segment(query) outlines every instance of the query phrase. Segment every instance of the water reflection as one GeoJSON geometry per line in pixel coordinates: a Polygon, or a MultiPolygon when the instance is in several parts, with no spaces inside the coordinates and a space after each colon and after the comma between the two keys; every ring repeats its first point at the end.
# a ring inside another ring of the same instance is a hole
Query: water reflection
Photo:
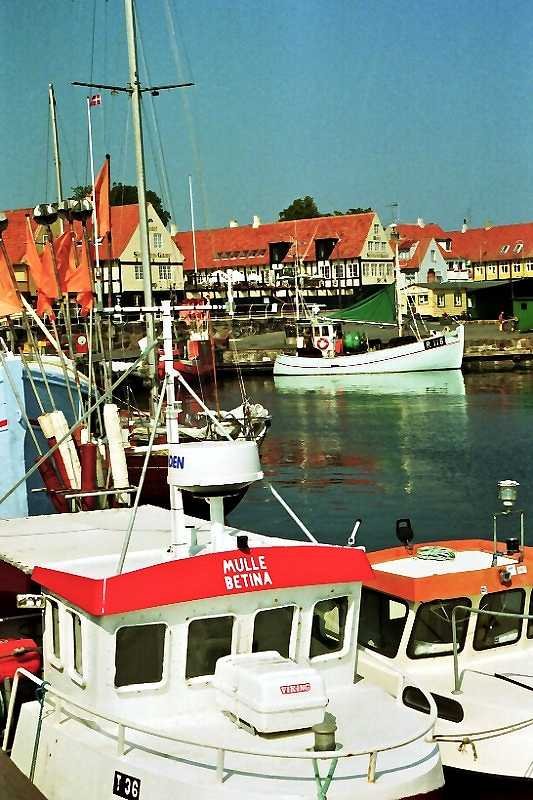
{"type": "Polygon", "coordinates": [[[380,395],[387,394],[409,395],[414,394],[430,394],[435,393],[453,395],[465,395],[465,384],[463,376],[460,370],[442,370],[438,371],[368,375],[296,376],[274,376],[274,382],[276,389],[282,392],[319,392],[325,394],[335,394],[347,392],[363,393],[380,395]]]}

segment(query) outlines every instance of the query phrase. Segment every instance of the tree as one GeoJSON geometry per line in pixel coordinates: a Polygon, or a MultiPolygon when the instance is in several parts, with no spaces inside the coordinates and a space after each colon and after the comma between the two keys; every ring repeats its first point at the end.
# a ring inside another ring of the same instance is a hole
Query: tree
{"type": "Polygon", "coordinates": [[[322,217],[314,200],[311,196],[306,196],[303,198],[297,198],[285,209],[279,212],[279,220],[284,221],[322,217]]]}
{"type": "MultiPolygon", "coordinates": [[[[110,206],[117,206],[133,204],[138,203],[138,194],[137,187],[132,185],[125,185],[121,183],[114,183],[110,191],[110,206]]],[[[151,203],[164,225],[166,226],[171,216],[163,207],[160,197],[153,191],[147,189],[146,194],[147,201],[151,203]]],[[[80,186],[72,187],[72,198],[80,200],[92,196],[92,186],[80,186]]]]}
{"type": "Polygon", "coordinates": [[[367,207],[369,208],[356,207],[358,208],[348,208],[345,212],[336,210],[332,214],[336,216],[349,215],[358,214],[371,212],[373,208],[367,207]]]}
{"type": "MultiPolygon", "coordinates": [[[[113,183],[110,193],[110,206],[116,206],[132,204],[138,202],[138,192],[136,186],[129,185],[125,185],[121,183],[113,183]]],[[[165,226],[166,226],[171,216],[163,207],[162,201],[158,195],[151,190],[146,190],[146,198],[152,205],[165,226]]]]}

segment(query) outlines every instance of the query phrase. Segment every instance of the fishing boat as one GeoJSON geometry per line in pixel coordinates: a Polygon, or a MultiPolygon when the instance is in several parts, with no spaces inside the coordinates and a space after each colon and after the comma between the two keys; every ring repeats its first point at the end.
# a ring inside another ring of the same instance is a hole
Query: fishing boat
{"type": "Polygon", "coordinates": [[[62,514],[56,527],[46,518],[30,518],[23,537],[16,535],[13,521],[0,522],[0,564],[30,578],[42,593],[21,598],[23,605],[44,605],[43,674],[29,657],[31,645],[21,645],[14,664],[3,743],[13,760],[49,800],[112,796],[158,800],[187,793],[208,799],[244,796],[252,800],[273,796],[285,800],[362,797],[383,799],[437,797],[443,780],[439,750],[430,737],[437,709],[430,695],[421,690],[433,712],[429,715],[401,704],[400,694],[380,689],[359,675],[357,641],[361,582],[372,575],[364,549],[321,544],[307,531],[307,541],[274,538],[226,526],[222,509],[223,494],[263,478],[255,441],[180,442],[176,419],[170,308],[164,314],[170,502],[170,511],[148,507],[62,514]],[[184,488],[203,493],[210,507],[210,522],[184,516],[181,492],[184,488]],[[38,699],[20,703],[19,691],[29,684],[38,688],[38,699]]]}
{"type": "Polygon", "coordinates": [[[405,706],[430,711],[416,684],[432,694],[437,706],[438,717],[434,739],[440,745],[444,765],[453,769],[527,781],[531,792],[533,729],[533,547],[525,545],[523,513],[514,508],[518,483],[504,480],[498,485],[503,508],[493,515],[493,540],[479,538],[414,543],[411,522],[399,519],[396,529],[401,545],[368,554],[374,573],[363,584],[359,631],[359,671],[369,679],[389,689],[396,687],[405,706]],[[498,527],[505,529],[505,541],[499,541],[498,527]]]}
{"type": "Polygon", "coordinates": [[[295,321],[297,342],[296,354],[281,353],[277,356],[274,363],[274,376],[329,376],[398,373],[450,370],[461,369],[464,349],[464,326],[460,324],[452,330],[433,332],[426,336],[411,335],[394,337],[385,344],[379,340],[369,340],[365,335],[344,333],[344,323],[332,321],[326,318],[312,317],[295,321]]]}

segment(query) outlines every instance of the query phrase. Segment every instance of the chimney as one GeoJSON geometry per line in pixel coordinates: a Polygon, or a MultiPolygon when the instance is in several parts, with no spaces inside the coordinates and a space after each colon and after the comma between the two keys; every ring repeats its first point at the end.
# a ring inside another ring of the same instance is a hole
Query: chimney
{"type": "Polygon", "coordinates": [[[253,217],[252,226],[253,228],[257,228],[260,226],[261,222],[260,218],[258,215],[254,215],[253,217]]]}
{"type": "Polygon", "coordinates": [[[239,225],[238,221],[235,219],[231,219],[229,222],[229,227],[232,228],[238,227],[239,225]]]}
{"type": "Polygon", "coordinates": [[[461,230],[462,233],[465,233],[468,229],[467,220],[468,219],[464,218],[461,230]]]}
{"type": "Polygon", "coordinates": [[[420,217],[418,217],[417,220],[417,225],[422,228],[424,227],[424,219],[420,217]]]}

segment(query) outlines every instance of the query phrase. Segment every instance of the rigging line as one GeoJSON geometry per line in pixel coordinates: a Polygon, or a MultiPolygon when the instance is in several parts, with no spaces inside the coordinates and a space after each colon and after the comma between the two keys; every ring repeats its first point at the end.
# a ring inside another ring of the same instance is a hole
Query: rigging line
{"type": "MultiPolygon", "coordinates": [[[[151,148],[154,155],[154,159],[159,182],[159,189],[161,193],[164,206],[168,209],[171,214],[171,218],[176,221],[175,210],[173,206],[170,189],[168,181],[168,173],[160,131],[156,111],[155,104],[151,95],[148,95],[149,99],[148,108],[150,113],[152,124],[152,128],[148,126],[151,148]]],[[[139,33],[141,60],[148,84],[151,85],[151,79],[147,61],[145,55],[144,41],[141,33],[139,33]]]]}
{"type": "MultiPolygon", "coordinates": [[[[90,64],[90,82],[93,83],[94,71],[95,40],[96,18],[96,0],[93,0],[92,19],[91,45],[90,64]]],[[[88,177],[89,173],[89,149],[86,153],[85,176],[84,182],[86,186],[89,181],[88,177]]]]}

